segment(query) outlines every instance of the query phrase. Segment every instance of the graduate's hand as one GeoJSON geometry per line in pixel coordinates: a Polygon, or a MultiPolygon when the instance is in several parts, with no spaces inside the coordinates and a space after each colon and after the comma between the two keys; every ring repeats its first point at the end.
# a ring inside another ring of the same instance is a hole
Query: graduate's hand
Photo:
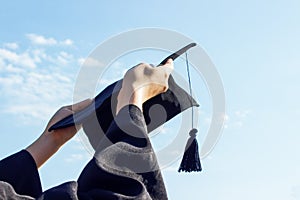
{"type": "Polygon", "coordinates": [[[78,131],[81,127],[81,125],[64,128],[56,130],[49,132],[48,129],[54,124],[64,118],[87,107],[92,102],[91,98],[80,102],[73,105],[65,106],[59,109],[52,117],[47,125],[45,130],[39,138],[33,143],[25,149],[32,155],[36,163],[37,167],[39,167],[55,153],[60,147],[74,136],[78,131]]]}
{"type": "Polygon", "coordinates": [[[142,104],[151,98],[155,96],[168,90],[168,80],[170,75],[174,68],[172,59],[169,59],[166,64],[158,67],[153,67],[148,64],[143,63],[136,66],[128,70],[125,75],[123,79],[122,87],[119,93],[118,98],[118,102],[116,111],[118,112],[122,107],[129,104],[133,104],[137,106],[142,110],[142,104]]]}
{"type": "Polygon", "coordinates": [[[81,125],[73,126],[65,128],[54,130],[50,132],[48,130],[50,127],[59,121],[72,114],[81,110],[82,110],[92,103],[93,99],[87,99],[85,100],[80,102],[72,105],[65,106],[59,109],[53,116],[49,121],[45,129],[44,133],[47,134],[51,134],[51,135],[56,142],[58,146],[61,146],[75,135],[81,127],[81,125]]]}

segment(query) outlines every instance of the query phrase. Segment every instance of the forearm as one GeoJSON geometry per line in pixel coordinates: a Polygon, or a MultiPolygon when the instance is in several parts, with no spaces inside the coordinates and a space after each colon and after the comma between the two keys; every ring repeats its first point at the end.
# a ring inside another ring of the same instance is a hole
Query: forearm
{"type": "Polygon", "coordinates": [[[26,149],[32,156],[35,161],[38,168],[43,164],[53,155],[57,152],[59,148],[74,136],[81,127],[81,125],[78,125],[60,129],[49,132],[48,129],[54,124],[67,116],[79,111],[88,106],[92,102],[91,98],[80,102],[73,105],[63,107],[57,111],[55,115],[51,119],[46,127],[46,128],[42,135],[34,142],[28,147],[26,149]]]}
{"type": "Polygon", "coordinates": [[[37,168],[41,167],[53,154],[57,152],[60,147],[60,146],[53,136],[51,134],[47,134],[43,133],[40,137],[29,146],[26,149],[31,155],[35,161],[37,168]]]}
{"type": "Polygon", "coordinates": [[[142,106],[144,101],[143,96],[144,95],[140,94],[141,92],[141,90],[133,91],[133,89],[131,87],[127,86],[123,86],[118,96],[118,101],[116,110],[116,114],[125,106],[129,105],[133,105],[137,106],[142,112],[142,106]]]}

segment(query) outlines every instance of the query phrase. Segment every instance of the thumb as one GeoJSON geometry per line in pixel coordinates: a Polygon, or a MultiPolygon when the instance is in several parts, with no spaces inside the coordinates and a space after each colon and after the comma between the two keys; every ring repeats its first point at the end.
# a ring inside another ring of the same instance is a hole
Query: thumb
{"type": "Polygon", "coordinates": [[[163,65],[159,66],[159,68],[163,69],[169,76],[174,69],[173,59],[172,61],[172,59],[168,59],[166,63],[163,65]]]}

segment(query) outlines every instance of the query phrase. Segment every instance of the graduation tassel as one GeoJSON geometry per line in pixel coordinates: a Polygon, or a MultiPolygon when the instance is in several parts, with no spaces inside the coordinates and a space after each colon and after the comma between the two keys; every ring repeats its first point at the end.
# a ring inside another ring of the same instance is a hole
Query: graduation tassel
{"type": "MultiPolygon", "coordinates": [[[[189,133],[190,136],[188,140],[186,145],[184,154],[178,172],[184,171],[185,172],[201,171],[202,169],[200,160],[199,156],[198,143],[196,138],[196,134],[198,131],[194,126],[193,122],[194,120],[194,114],[193,105],[192,108],[192,129],[189,133]]],[[[185,53],[186,57],[187,72],[188,76],[189,85],[190,95],[192,99],[192,91],[190,74],[188,60],[187,53],[185,53]]]]}
{"type": "Polygon", "coordinates": [[[198,145],[196,138],[197,129],[192,129],[189,134],[190,134],[190,138],[188,140],[186,145],[184,154],[178,172],[185,171],[183,172],[201,171],[202,169],[199,156],[198,145]]]}

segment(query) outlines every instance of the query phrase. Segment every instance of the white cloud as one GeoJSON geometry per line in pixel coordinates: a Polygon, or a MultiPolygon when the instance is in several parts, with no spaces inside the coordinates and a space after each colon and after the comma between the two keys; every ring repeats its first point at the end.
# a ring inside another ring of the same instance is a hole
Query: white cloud
{"type": "Polygon", "coordinates": [[[49,113],[53,113],[53,109],[48,105],[45,103],[38,104],[34,103],[30,104],[30,103],[26,104],[18,105],[11,106],[6,109],[5,108],[5,112],[16,115],[20,117],[21,117],[23,123],[26,124],[33,124],[32,119],[46,120],[50,117],[49,114],[49,113]]]}
{"type": "Polygon", "coordinates": [[[43,45],[47,46],[60,45],[70,46],[74,44],[73,40],[69,39],[64,39],[66,40],[59,41],[52,37],[48,37],[48,38],[42,35],[34,34],[35,33],[31,33],[26,35],[27,37],[31,42],[32,43],[36,45],[43,45]]]}
{"type": "Polygon", "coordinates": [[[80,66],[84,63],[85,59],[86,58],[79,58],[77,61],[80,66]]]}
{"type": "Polygon", "coordinates": [[[237,110],[230,114],[231,117],[228,116],[230,115],[225,115],[224,118],[224,123],[225,121],[224,128],[239,128],[243,127],[245,122],[251,113],[251,110],[247,109],[243,110],[237,110]]]}
{"type": "Polygon", "coordinates": [[[0,56],[0,71],[4,70],[5,66],[6,66],[6,64],[2,58],[0,56]]]}
{"type": "Polygon", "coordinates": [[[28,34],[26,35],[29,40],[34,44],[39,45],[56,45],[58,43],[57,40],[56,40],[53,38],[47,38],[41,35],[36,35],[38,34],[30,33],[32,34],[28,34]]]}
{"type": "Polygon", "coordinates": [[[23,83],[23,77],[19,75],[17,75],[13,74],[15,75],[11,75],[8,77],[0,77],[0,85],[3,87],[1,88],[6,87],[13,85],[18,85],[23,83]]]}
{"type": "Polygon", "coordinates": [[[61,64],[65,65],[69,63],[73,58],[73,55],[70,54],[66,52],[62,51],[61,51],[57,57],[57,61],[61,64]]]}
{"type": "Polygon", "coordinates": [[[9,113],[17,116],[21,114],[29,120],[47,120],[53,113],[57,109],[62,106],[62,103],[65,103],[71,100],[72,96],[72,83],[70,78],[64,75],[56,73],[52,73],[49,71],[41,72],[35,72],[23,73],[19,75],[12,73],[4,77],[0,77],[0,89],[3,95],[2,98],[6,97],[5,106],[2,108],[2,112],[9,113]]]}
{"type": "Polygon", "coordinates": [[[228,122],[230,118],[229,115],[225,114],[224,113],[223,118],[226,123],[227,120],[228,122]]]}
{"type": "Polygon", "coordinates": [[[243,126],[244,126],[245,120],[247,120],[247,119],[251,113],[251,110],[247,109],[245,110],[238,110],[234,112],[235,118],[235,120],[233,124],[234,127],[239,128],[243,126]]]}
{"type": "Polygon", "coordinates": [[[12,51],[5,49],[1,49],[0,47],[0,59],[3,59],[1,60],[6,61],[9,63],[22,66],[28,68],[35,68],[36,66],[36,62],[38,62],[39,61],[32,57],[31,57],[28,52],[24,52],[20,54],[18,54],[12,51]]]}
{"type": "Polygon", "coordinates": [[[19,48],[18,44],[16,43],[6,43],[5,42],[4,47],[8,48],[12,50],[15,50],[19,48]]]}
{"type": "Polygon", "coordinates": [[[70,39],[66,39],[66,40],[60,42],[60,44],[64,45],[69,46],[73,45],[74,42],[70,39]]]}
{"type": "Polygon", "coordinates": [[[110,67],[111,69],[115,71],[115,76],[119,78],[119,77],[123,77],[127,71],[128,70],[124,63],[123,63],[119,61],[115,61],[110,67]]]}
{"type": "Polygon", "coordinates": [[[44,61],[45,62],[50,62],[56,64],[57,64],[58,60],[57,59],[58,56],[54,54],[56,54],[60,55],[56,52],[51,53],[53,54],[47,54],[45,49],[36,48],[38,49],[34,49],[30,50],[30,54],[31,53],[33,58],[34,58],[36,62],[44,61]]]}
{"type": "Polygon", "coordinates": [[[84,59],[86,58],[80,58],[78,59],[78,63],[81,65],[83,65],[87,67],[103,67],[103,63],[97,59],[96,58],[88,57],[89,58],[84,59]]]}
{"type": "Polygon", "coordinates": [[[244,118],[248,116],[251,112],[250,110],[237,110],[239,111],[235,111],[235,115],[240,118],[244,118]]]}
{"type": "MultiPolygon", "coordinates": [[[[51,48],[51,54],[47,53],[47,48],[39,49],[30,46],[27,49],[23,50],[18,49],[18,52],[11,50],[0,48],[0,86],[1,98],[0,113],[9,114],[21,119],[23,123],[30,124],[44,120],[48,120],[54,112],[62,106],[71,102],[73,95],[73,87],[75,76],[77,69],[73,70],[69,67],[77,67],[76,62],[74,66],[74,56],[70,53],[66,51],[62,51],[61,48],[51,48]]],[[[38,41],[45,44],[48,39],[42,37],[37,40],[38,41]]]]}

